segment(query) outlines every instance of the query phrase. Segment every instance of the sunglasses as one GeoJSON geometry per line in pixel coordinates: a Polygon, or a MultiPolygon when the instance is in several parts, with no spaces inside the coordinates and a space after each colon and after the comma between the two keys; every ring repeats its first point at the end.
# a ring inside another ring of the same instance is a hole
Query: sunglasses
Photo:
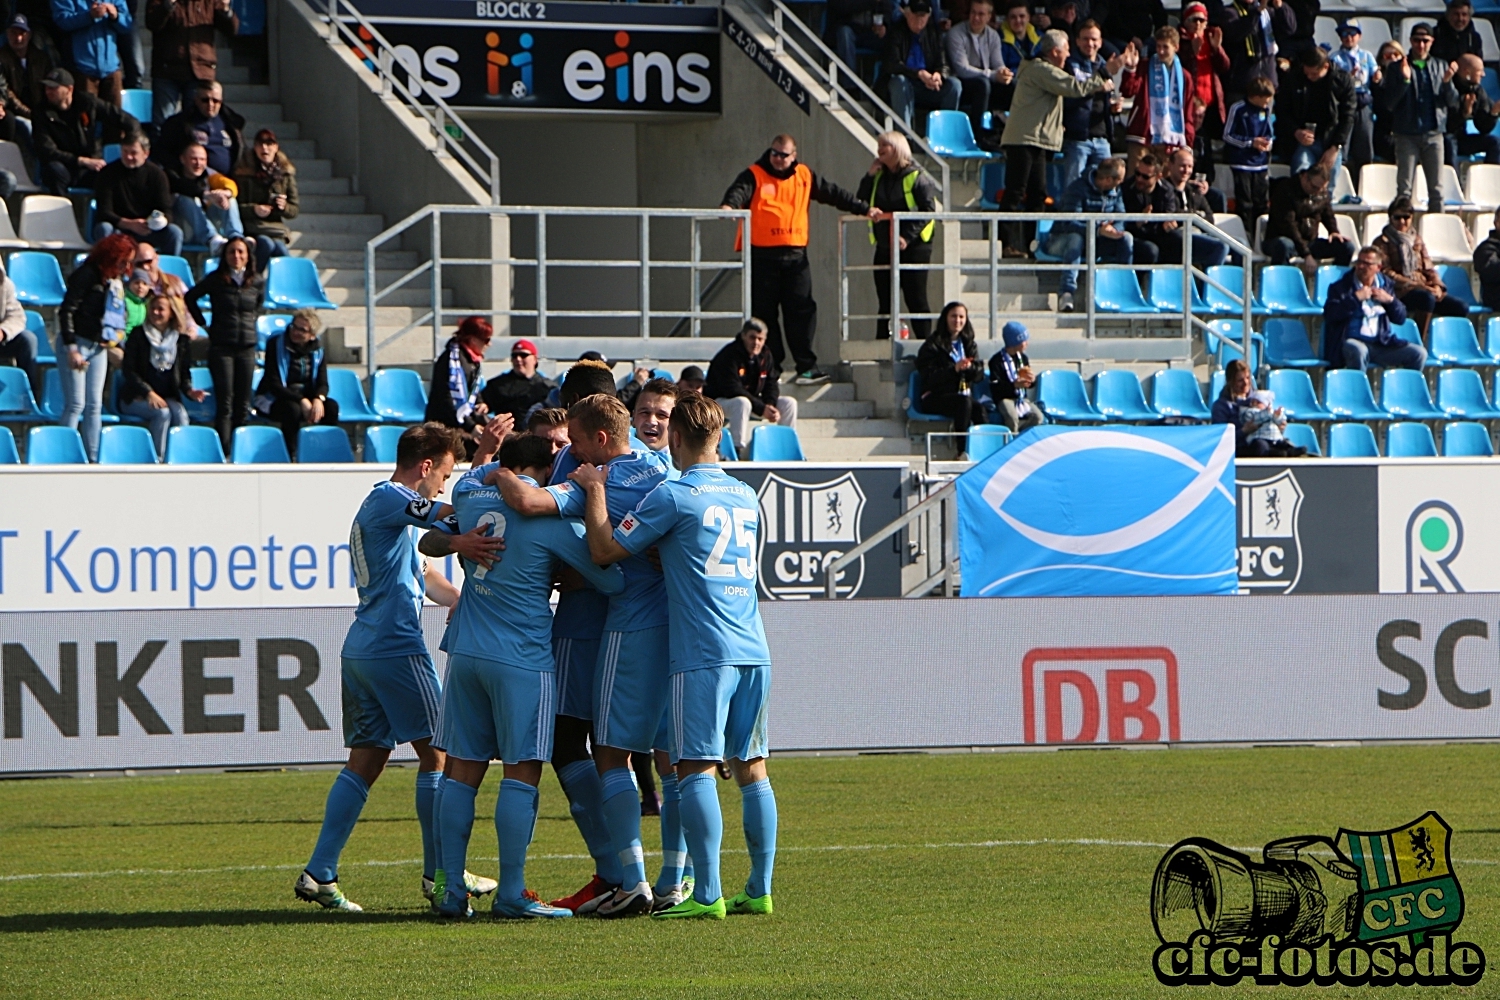
{"type": "Polygon", "coordinates": [[[1408,221],[1412,220],[1413,216],[1412,214],[1397,214],[1390,216],[1392,221],[1408,221]]]}
{"type": "Polygon", "coordinates": [[[197,99],[199,103],[208,103],[217,104],[222,103],[222,98],[210,96],[199,96],[197,99]]]}
{"type": "Polygon", "coordinates": [[[772,158],[790,158],[796,156],[795,151],[785,152],[774,150],[769,151],[772,158]]]}
{"type": "Polygon", "coordinates": [[[512,352],[510,356],[512,359],[521,358],[527,358],[535,356],[527,352],[521,351],[523,352],[512,352]]]}

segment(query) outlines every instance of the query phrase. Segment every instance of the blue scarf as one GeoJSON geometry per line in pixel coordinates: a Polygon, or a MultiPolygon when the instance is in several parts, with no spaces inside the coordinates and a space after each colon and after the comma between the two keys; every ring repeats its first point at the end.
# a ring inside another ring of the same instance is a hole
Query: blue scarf
{"type": "Polygon", "coordinates": [[[1155,145],[1183,146],[1187,144],[1184,121],[1185,81],[1180,58],[1175,59],[1169,68],[1153,56],[1148,64],[1148,78],[1150,141],[1155,145]]]}
{"type": "Polygon", "coordinates": [[[455,338],[450,344],[448,355],[449,368],[448,387],[449,393],[454,405],[457,420],[463,422],[472,414],[474,407],[474,398],[478,391],[471,392],[467,385],[461,361],[464,351],[455,338]]]}
{"type": "Polygon", "coordinates": [[[105,305],[101,321],[103,341],[108,344],[117,344],[125,338],[127,318],[123,281],[117,278],[107,280],[105,284],[106,294],[105,305]]]}

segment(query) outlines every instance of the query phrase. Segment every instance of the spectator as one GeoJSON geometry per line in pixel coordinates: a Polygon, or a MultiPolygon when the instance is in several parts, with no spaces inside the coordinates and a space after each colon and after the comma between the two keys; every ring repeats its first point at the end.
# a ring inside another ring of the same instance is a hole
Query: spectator
{"type": "Polygon", "coordinates": [[[815,175],[811,169],[797,160],[797,143],[789,134],[776,135],[765,155],[737,176],[720,201],[722,210],[749,209],[752,270],[751,310],[766,325],[770,350],[779,372],[789,351],[795,364],[797,384],[814,385],[829,382],[831,378],[819,369],[813,347],[817,307],[813,299],[811,273],[806,251],[809,237],[808,207],[812,200],[852,213],[876,218],[880,212],[838,186],[815,175]],[[782,344],[783,322],[786,344],[782,344]]]}
{"type": "Polygon", "coordinates": [[[915,109],[941,110],[958,110],[962,89],[958,80],[949,75],[942,35],[933,21],[930,0],[910,0],[902,9],[902,16],[886,35],[884,61],[891,107],[909,126],[913,124],[915,109]]]}
{"type": "Polygon", "coordinates": [[[145,321],[132,329],[125,343],[119,397],[122,414],[145,421],[152,436],[159,459],[164,461],[170,427],[188,426],[189,418],[183,400],[201,401],[207,396],[205,391],[193,388],[191,378],[191,362],[186,336],[180,329],[180,314],[170,298],[153,294],[148,300],[145,321]]]}
{"type": "Polygon", "coordinates": [[[1000,36],[990,24],[993,18],[993,0],[973,0],[965,23],[955,25],[945,36],[948,63],[962,90],[960,105],[968,114],[976,141],[985,149],[997,149],[1000,129],[986,130],[983,119],[987,112],[1001,112],[1008,109],[1013,74],[1004,61],[1000,36]]]}
{"type": "Polygon", "coordinates": [[[167,169],[169,186],[173,196],[173,218],[183,231],[185,243],[196,245],[206,245],[211,255],[216,253],[227,237],[244,235],[237,199],[238,187],[232,178],[208,169],[206,150],[196,142],[188,145],[183,151],[176,166],[167,169]]]}
{"type": "Polygon", "coordinates": [[[209,340],[208,363],[212,377],[216,408],[215,425],[226,453],[231,450],[233,431],[249,420],[257,349],[257,320],[262,310],[264,291],[263,275],[256,269],[250,240],[242,237],[226,241],[220,253],[218,268],[203,277],[186,295],[188,310],[197,324],[207,327],[209,340]],[[208,296],[212,312],[212,324],[208,323],[199,305],[199,298],[208,296]]]}
{"type": "Polygon", "coordinates": [[[920,395],[917,408],[926,413],[945,416],[953,420],[953,430],[959,434],[957,448],[961,461],[967,453],[967,430],[973,424],[983,422],[983,410],[971,387],[983,378],[982,363],[978,360],[975,336],[965,306],[959,302],[949,302],[943,309],[938,319],[937,329],[926,339],[919,351],[916,363],[919,379],[920,395]]]}
{"type": "Polygon", "coordinates": [[[314,309],[297,310],[284,333],[269,338],[266,344],[264,370],[254,401],[258,413],[281,426],[289,455],[295,462],[300,429],[309,425],[338,425],[339,409],[337,401],[328,398],[328,377],[324,351],[318,336],[322,323],[314,309]]]}
{"type": "Polygon", "coordinates": [[[228,176],[246,159],[243,138],[245,119],[222,102],[222,85],[215,81],[198,81],[191,93],[189,106],[162,123],[155,158],[166,168],[172,168],[181,162],[181,155],[188,146],[195,143],[204,146],[208,168],[215,173],[228,176]]]}
{"type": "Polygon", "coordinates": [[[1168,16],[1162,0],[1093,0],[1091,7],[1091,16],[1102,25],[1105,42],[1116,52],[1122,51],[1132,44],[1140,51],[1156,31],[1168,25],[1168,16]]]}
{"type": "MultiPolygon", "coordinates": [[[[1125,174],[1124,159],[1111,158],[1104,161],[1089,174],[1074,181],[1062,194],[1060,210],[1065,213],[1119,214],[1126,211],[1118,189],[1125,174]]],[[[1086,243],[1086,225],[1078,222],[1059,221],[1054,223],[1047,240],[1046,253],[1074,265],[1083,259],[1086,243]]],[[[1099,261],[1104,263],[1127,264],[1132,261],[1133,238],[1124,228],[1108,221],[1096,223],[1096,250],[1099,261]]],[[[1066,313],[1074,310],[1074,295],[1077,289],[1077,270],[1062,271],[1058,289],[1058,311],[1066,313]]]]}
{"type": "MultiPolygon", "coordinates": [[[[1191,149],[1184,147],[1174,152],[1168,162],[1165,176],[1153,189],[1151,207],[1152,214],[1195,214],[1212,224],[1214,214],[1207,199],[1208,183],[1200,176],[1194,177],[1194,156],[1191,149]]],[[[1146,239],[1158,247],[1152,263],[1182,264],[1183,241],[1180,223],[1169,220],[1158,223],[1147,223],[1142,227],[1146,239]]],[[[1224,263],[1227,246],[1210,236],[1195,233],[1191,237],[1193,265],[1201,270],[1224,263]]]]}
{"type": "Polygon", "coordinates": [[[22,112],[28,110],[12,91],[6,75],[0,71],[0,140],[17,142],[18,133],[22,141],[22,146],[29,151],[31,145],[31,130],[29,120],[22,116],[22,112]]]}
{"type": "Polygon", "coordinates": [[[65,297],[57,312],[59,349],[58,371],[65,404],[60,424],[77,430],[82,421],[82,437],[90,461],[97,461],[102,417],[103,396],[108,372],[108,349],[124,341],[126,319],[124,277],[130,273],[136,243],[127,233],[116,233],[96,243],[88,258],[69,275],[65,297]]]}
{"type": "Polygon", "coordinates": [[[671,413],[678,395],[678,387],[669,379],[655,378],[648,381],[637,396],[632,411],[632,428],[635,436],[651,450],[662,454],[670,459],[670,452],[668,448],[668,427],[671,413]]]}
{"type": "Polygon", "coordinates": [[[1192,2],[1185,5],[1179,30],[1180,54],[1184,69],[1191,78],[1193,131],[1195,135],[1194,148],[1198,161],[1206,166],[1211,163],[1211,140],[1221,138],[1227,114],[1223,82],[1230,69],[1230,59],[1223,47],[1223,29],[1217,26],[1207,27],[1207,7],[1202,2],[1192,2]]]}
{"type": "Polygon", "coordinates": [[[1473,255],[1473,263],[1474,273],[1480,282],[1482,302],[1489,312],[1500,312],[1500,210],[1491,223],[1491,230],[1488,236],[1475,247],[1473,255]]]}
{"type": "Polygon", "coordinates": [[[88,92],[75,92],[73,75],[59,67],[50,71],[44,80],[45,105],[33,119],[34,139],[43,185],[54,194],[66,197],[69,187],[94,187],[99,172],[106,166],[102,153],[104,144],[121,141],[126,134],[139,131],[139,123],[132,117],[88,92]]]}
{"type": "Polygon", "coordinates": [[[101,239],[120,229],[170,255],[180,255],[183,242],[183,230],[169,219],[175,206],[166,174],[161,167],[147,159],[150,145],[149,139],[140,132],[125,136],[120,149],[120,158],[99,172],[95,187],[97,194],[94,239],[101,239]]]}
{"type": "Polygon", "coordinates": [[[679,390],[679,395],[683,392],[693,392],[702,393],[705,382],[705,374],[702,368],[696,365],[689,365],[683,369],[677,383],[679,390]]]}
{"type": "Polygon", "coordinates": [[[829,0],[824,38],[839,58],[854,74],[858,75],[857,56],[859,49],[880,51],[888,28],[885,23],[887,0],[829,0]]]}
{"type": "Polygon", "coordinates": [[[1227,159],[1233,175],[1236,211],[1244,224],[1247,234],[1254,234],[1259,216],[1269,211],[1269,167],[1273,137],[1271,108],[1276,90],[1269,80],[1259,76],[1247,84],[1245,98],[1231,106],[1223,136],[1227,159]]]}
{"type": "MultiPolygon", "coordinates": [[[[1064,68],[1070,52],[1065,34],[1049,29],[1039,40],[1037,58],[1026,60],[1017,73],[1015,98],[1002,141],[1007,163],[1006,189],[998,208],[1002,212],[1039,212],[1046,202],[1046,165],[1063,144],[1062,99],[1111,91],[1114,85],[1111,77],[1094,77],[1082,82],[1064,68]]],[[[1026,257],[1032,239],[1028,227],[1018,223],[1002,223],[1005,257],[1026,257]]],[[[1117,55],[1105,64],[1110,76],[1119,71],[1125,57],[1117,55]]]]}
{"type": "Polygon", "coordinates": [[[560,407],[535,410],[527,421],[527,433],[548,440],[554,455],[569,444],[567,410],[560,407]]]}
{"type": "Polygon", "coordinates": [[[257,268],[263,272],[271,256],[286,256],[290,231],[285,221],[297,217],[299,209],[295,167],[281,150],[274,131],[262,128],[257,134],[252,148],[242,155],[234,174],[238,188],[242,222],[247,236],[253,237],[256,246],[257,268]]]}
{"type": "Polygon", "coordinates": [[[1398,196],[1388,207],[1388,223],[1372,245],[1382,253],[1384,277],[1390,281],[1407,312],[1416,321],[1425,341],[1432,315],[1466,317],[1469,312],[1465,303],[1446,294],[1446,288],[1433,265],[1424,242],[1416,230],[1411,199],[1398,196]]]}
{"type": "Polygon", "coordinates": [[[1372,88],[1372,115],[1374,122],[1373,151],[1377,162],[1395,163],[1394,140],[1392,131],[1393,111],[1384,102],[1383,93],[1379,86],[1392,68],[1392,63],[1400,63],[1405,57],[1405,51],[1399,42],[1392,40],[1383,44],[1378,51],[1376,58],[1380,71],[1380,78],[1372,88]]]}
{"type": "Polygon", "coordinates": [[[1076,37],[1082,22],[1088,19],[1088,5],[1086,0],[1082,6],[1075,0],[1049,0],[1045,14],[1039,14],[1033,23],[1040,30],[1054,29],[1063,31],[1069,38],[1071,47],[1076,47],[1076,37]]]}
{"type": "Polygon", "coordinates": [[[521,339],[513,344],[510,351],[511,370],[489,381],[480,396],[492,416],[510,414],[517,425],[524,425],[532,408],[544,408],[549,394],[554,388],[554,383],[537,372],[539,360],[537,348],[531,340],[521,339]]]}
{"type": "Polygon", "coordinates": [[[1036,27],[1030,23],[1030,11],[1028,5],[1018,0],[1005,0],[1004,16],[999,28],[1003,67],[1007,72],[996,80],[1000,85],[995,98],[1002,111],[1008,112],[1013,102],[1016,75],[1023,63],[1037,56],[1040,37],[1036,27]]]}
{"type": "Polygon", "coordinates": [[[180,330],[192,340],[203,335],[186,307],[186,295],[188,287],[182,279],[175,275],[160,270],[158,250],[147,243],[137,243],[133,268],[146,271],[151,281],[152,294],[163,295],[174,300],[180,330]]]}
{"type": "Polygon", "coordinates": [[[32,389],[33,397],[39,401],[43,398],[45,386],[44,373],[36,362],[39,352],[40,343],[36,334],[27,328],[24,310],[18,300],[14,283],[5,272],[4,265],[0,262],[0,358],[8,358],[26,374],[32,389]]]}
{"type": "MultiPolygon", "coordinates": [[[[655,376],[655,369],[644,367],[636,367],[629,378],[625,379],[616,392],[617,397],[627,410],[633,411],[636,399],[644,386],[648,382],[655,376]]],[[[546,405],[551,406],[554,401],[552,397],[556,396],[560,397],[560,390],[554,389],[549,395],[546,405]]]]}
{"type": "Polygon", "coordinates": [[[126,284],[126,330],[132,330],[146,321],[147,303],[152,294],[150,277],[144,270],[135,269],[126,284]]]}
{"type": "Polygon", "coordinates": [[[1277,152],[1289,160],[1292,173],[1300,173],[1321,160],[1327,151],[1334,154],[1328,168],[1331,177],[1337,175],[1344,149],[1348,147],[1358,113],[1358,105],[1353,78],[1335,67],[1319,46],[1311,46],[1301,51],[1298,70],[1290,71],[1279,91],[1276,112],[1277,152]]]}
{"type": "MultiPolygon", "coordinates": [[[[1132,170],[1128,168],[1129,183],[1123,185],[1121,194],[1125,212],[1133,215],[1152,212],[1161,173],[1162,163],[1153,152],[1143,152],[1132,170]]],[[[1154,231],[1146,221],[1135,220],[1127,223],[1125,228],[1133,237],[1133,262],[1137,264],[1156,264],[1159,247],[1151,239],[1154,231]]]]}
{"type": "MultiPolygon", "coordinates": [[[[885,213],[916,211],[937,212],[938,191],[932,179],[914,164],[908,142],[900,132],[890,131],[877,136],[877,156],[859,187],[856,198],[885,213]]],[[[931,261],[935,221],[918,219],[904,220],[897,236],[902,266],[900,283],[913,333],[924,340],[931,328],[928,288],[930,272],[922,268],[931,261]]],[[[877,324],[877,340],[890,338],[891,292],[891,231],[894,224],[888,220],[870,223],[870,237],[875,246],[873,263],[877,270],[872,271],[881,317],[877,324]]]]}
{"type": "Polygon", "coordinates": [[[215,79],[217,67],[215,31],[232,38],[238,31],[238,19],[232,11],[230,0],[147,0],[145,24],[152,34],[152,65],[153,121],[160,124],[179,113],[185,97],[194,84],[215,79]]]}
{"type": "Polygon", "coordinates": [[[1268,401],[1270,394],[1257,392],[1249,369],[1243,359],[1236,358],[1225,365],[1225,385],[1212,407],[1211,423],[1235,425],[1236,456],[1245,458],[1286,457],[1303,457],[1307,450],[1291,444],[1280,435],[1287,422],[1284,410],[1278,407],[1273,409],[1268,401]]]}
{"type": "MultiPolygon", "coordinates": [[[[1124,107],[1117,95],[1100,91],[1087,97],[1064,99],[1063,190],[1112,155],[1114,132],[1114,117],[1124,107]]],[[[1107,63],[1099,54],[1102,43],[1102,34],[1097,24],[1090,19],[1083,21],[1076,33],[1075,46],[1065,67],[1081,82],[1108,76],[1107,63]]]]}
{"type": "Polygon", "coordinates": [[[716,400],[725,413],[727,425],[739,457],[748,458],[750,441],[750,419],[752,414],[768,422],[794,428],[797,415],[797,399],[779,394],[780,366],[772,351],[767,350],[768,332],[767,324],[753,317],[745,323],[738,336],[723,347],[711,361],[702,394],[716,400]]]}
{"type": "Polygon", "coordinates": [[[1364,371],[1370,366],[1420,370],[1426,358],[1426,348],[1396,336],[1391,327],[1405,323],[1407,312],[1390,279],[1382,274],[1383,260],[1381,252],[1372,246],[1360,251],[1350,272],[1330,286],[1324,309],[1324,359],[1334,366],[1364,371]]]}
{"type": "Polygon", "coordinates": [[[456,331],[434,360],[424,420],[463,431],[469,458],[473,457],[479,430],[489,418],[489,407],[480,397],[482,385],[481,366],[493,335],[491,322],[480,316],[469,316],[460,322],[456,331]]]}
{"type": "Polygon", "coordinates": [[[1341,266],[1349,265],[1354,249],[1339,231],[1328,192],[1329,178],[1326,167],[1320,164],[1303,172],[1279,179],[1271,184],[1269,216],[1261,248],[1272,264],[1286,264],[1294,257],[1301,257],[1304,273],[1315,274],[1320,261],[1329,259],[1341,266]],[[1325,239],[1317,236],[1319,223],[1331,234],[1325,239]]]}
{"type": "Polygon", "coordinates": [[[1226,97],[1232,100],[1242,98],[1250,80],[1263,76],[1275,86],[1279,86],[1277,55],[1278,51],[1277,38],[1289,36],[1297,30],[1297,18],[1293,9],[1281,0],[1233,0],[1225,7],[1220,0],[1214,0],[1220,9],[1216,18],[1211,11],[1210,23],[1221,24],[1224,30],[1224,46],[1231,59],[1231,68],[1226,83],[1226,97]]]}
{"type": "Polygon", "coordinates": [[[1029,338],[1027,328],[1019,322],[1009,321],[1002,329],[1003,349],[990,358],[988,365],[991,397],[995,403],[999,420],[1014,433],[1019,433],[1045,422],[1039,406],[1028,397],[1036,379],[1024,348],[1029,338]]]}
{"type": "Polygon", "coordinates": [[[1490,101],[1483,88],[1485,66],[1478,56],[1466,54],[1457,59],[1458,69],[1453,81],[1458,97],[1457,107],[1449,114],[1444,139],[1447,164],[1459,164],[1460,157],[1483,156],[1486,164],[1500,164],[1500,138],[1492,134],[1500,117],[1500,104],[1490,101]],[[1469,134],[1467,124],[1473,122],[1475,134],[1469,134]]]}
{"type": "Polygon", "coordinates": [[[1398,64],[1393,61],[1383,74],[1378,97],[1390,111],[1397,171],[1397,195],[1411,198],[1418,161],[1423,168],[1429,188],[1428,212],[1443,212],[1442,182],[1443,140],[1449,109],[1458,106],[1458,94],[1452,82],[1455,69],[1451,64],[1428,57],[1433,34],[1426,24],[1418,24],[1412,29],[1410,37],[1411,56],[1398,64]]]}
{"type": "Polygon", "coordinates": [[[84,89],[105,103],[121,107],[122,66],[117,39],[132,27],[130,4],[125,0],[115,3],[108,0],[51,0],[53,19],[59,28],[70,33],[71,63],[83,77],[84,89]]]}
{"type": "Polygon", "coordinates": [[[1449,0],[1446,7],[1444,18],[1437,22],[1431,53],[1432,57],[1445,63],[1457,61],[1463,54],[1483,58],[1483,42],[1482,37],[1472,23],[1473,11],[1471,0],[1449,0]]]}
{"type": "Polygon", "coordinates": [[[1158,30],[1154,38],[1154,51],[1142,69],[1137,49],[1129,48],[1124,55],[1125,73],[1121,81],[1121,92],[1125,97],[1136,98],[1126,130],[1132,163],[1148,145],[1156,149],[1159,155],[1166,155],[1176,149],[1193,145],[1194,135],[1191,103],[1192,95],[1182,63],[1178,58],[1179,37],[1176,29],[1165,27],[1158,30]]]}
{"type": "MultiPolygon", "coordinates": [[[[14,112],[20,120],[16,123],[29,140],[33,130],[33,120],[43,107],[45,94],[43,82],[54,66],[52,59],[44,47],[34,43],[29,20],[25,14],[17,14],[11,18],[6,31],[6,45],[0,49],[0,72],[14,101],[14,112]]],[[[24,149],[29,149],[30,142],[22,143],[24,149]]],[[[7,114],[11,113],[11,107],[7,106],[7,114]]]]}
{"type": "Polygon", "coordinates": [[[1362,29],[1359,19],[1350,17],[1340,23],[1337,29],[1341,47],[1331,53],[1330,58],[1336,68],[1348,74],[1354,85],[1357,109],[1344,162],[1353,174],[1357,174],[1364,165],[1374,160],[1374,138],[1372,85],[1380,83],[1381,73],[1375,56],[1360,47],[1362,29]]]}

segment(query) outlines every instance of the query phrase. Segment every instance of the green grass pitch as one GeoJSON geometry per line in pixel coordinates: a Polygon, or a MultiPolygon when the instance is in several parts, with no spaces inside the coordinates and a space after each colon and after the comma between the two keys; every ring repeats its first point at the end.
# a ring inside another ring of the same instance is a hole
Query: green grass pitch
{"type": "MultiPolygon", "coordinates": [[[[428,919],[419,891],[420,836],[413,807],[413,770],[393,769],[376,786],[344,857],[342,884],[367,913],[343,918],[295,901],[290,887],[317,834],[330,771],[0,782],[0,997],[375,997],[480,996],[743,997],[1175,997],[1258,993],[1371,996],[1371,988],[1160,987],[1151,974],[1150,878],[1165,845],[1192,834],[1246,847],[1284,836],[1393,828],[1436,808],[1455,829],[1452,855],[1468,904],[1460,935],[1500,958],[1500,745],[1421,746],[783,758],[770,763],[781,816],[775,916],[683,925],[646,920],[441,924],[428,919]]],[[[546,898],[576,889],[590,872],[564,799],[549,771],[527,881],[546,898]]],[[[747,870],[734,788],[720,784],[726,819],[725,895],[740,887],[747,870]]],[[[490,819],[499,775],[492,771],[480,796],[469,867],[493,875],[495,843],[490,819]]],[[[1476,988],[1395,991],[1500,997],[1500,972],[1492,971],[1476,988]]],[[[648,852],[658,844],[654,819],[644,824],[648,852]]]]}

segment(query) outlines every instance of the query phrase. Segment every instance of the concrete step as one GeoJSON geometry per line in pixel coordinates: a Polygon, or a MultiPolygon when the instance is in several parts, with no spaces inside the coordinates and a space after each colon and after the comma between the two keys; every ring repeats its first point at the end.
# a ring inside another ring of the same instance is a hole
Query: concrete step
{"type": "MultiPolygon", "coordinates": [[[[320,268],[332,268],[353,269],[362,274],[365,260],[364,249],[352,250],[311,247],[304,249],[299,246],[295,255],[315,260],[320,268]]],[[[402,274],[416,267],[420,262],[418,254],[414,251],[397,251],[379,251],[376,256],[377,269],[381,272],[390,270],[402,274]]]]}
{"type": "MultiPolygon", "coordinates": [[[[309,139],[287,139],[280,141],[280,147],[294,163],[300,165],[302,161],[317,158],[317,152],[316,143],[309,139]]],[[[252,132],[250,137],[254,138],[252,132]]]]}
{"type": "Polygon", "coordinates": [[[833,438],[810,437],[804,433],[799,436],[806,460],[818,462],[842,462],[875,459],[898,459],[919,457],[909,439],[904,436],[898,437],[856,436],[833,438]]]}
{"type": "Polygon", "coordinates": [[[270,100],[268,92],[266,99],[259,101],[253,101],[241,99],[233,103],[233,110],[246,118],[248,122],[274,122],[282,120],[283,106],[278,102],[270,100]]]}
{"type": "Polygon", "coordinates": [[[801,438],[869,437],[874,436],[905,438],[905,422],[893,419],[861,418],[813,418],[804,420],[799,417],[797,428],[801,438]]]}
{"type": "Polygon", "coordinates": [[[294,231],[321,237],[325,234],[374,235],[386,228],[382,215],[349,212],[339,213],[301,212],[295,219],[289,221],[290,228],[294,231]]]}
{"type": "Polygon", "coordinates": [[[799,402],[798,407],[799,421],[810,419],[862,419],[876,417],[875,402],[867,400],[850,400],[846,401],[821,401],[799,402]]]}
{"type": "Polygon", "coordinates": [[[855,386],[849,382],[832,382],[815,386],[800,386],[790,379],[786,379],[781,385],[781,392],[799,400],[805,405],[811,402],[851,401],[857,399],[855,386]]]}
{"type": "MultiPolygon", "coordinates": [[[[1010,292],[1002,292],[997,297],[997,308],[1007,322],[1009,313],[1056,310],[1056,293],[1045,294],[1036,292],[1021,294],[1010,292]]],[[[977,330],[983,325],[987,330],[988,324],[989,297],[987,292],[974,293],[966,291],[960,295],[960,299],[968,309],[971,321],[977,330]]]]}
{"type": "MultiPolygon", "coordinates": [[[[321,267],[324,262],[320,261],[319,275],[325,289],[336,287],[364,287],[365,275],[362,260],[359,265],[339,267],[321,267]]],[[[376,281],[378,287],[382,288],[399,279],[406,274],[408,270],[398,269],[385,269],[378,266],[381,260],[377,257],[376,281]]],[[[416,287],[423,290],[427,287],[424,280],[416,280],[402,288],[416,287]]]]}
{"type": "Polygon", "coordinates": [[[299,187],[299,206],[301,211],[309,213],[344,214],[360,214],[367,212],[367,203],[364,195],[346,194],[309,194],[299,187]]]}
{"type": "Polygon", "coordinates": [[[320,181],[332,179],[333,177],[331,160],[309,157],[295,161],[299,185],[305,181],[311,180],[320,181]]]}
{"type": "MultiPolygon", "coordinates": [[[[426,288],[405,286],[380,298],[381,306],[406,306],[420,309],[424,313],[430,303],[430,293],[426,288]]],[[[338,306],[363,306],[366,300],[364,287],[362,282],[356,286],[325,286],[325,292],[330,300],[338,306]]],[[[450,289],[444,289],[443,299],[445,307],[452,304],[453,294],[450,289]]]]}
{"type": "Polygon", "coordinates": [[[298,179],[299,197],[305,201],[308,196],[315,195],[326,196],[349,195],[351,186],[348,178],[313,179],[304,176],[299,168],[298,179]]]}
{"type": "MultiPolygon", "coordinates": [[[[244,132],[245,136],[250,139],[263,128],[268,128],[277,135],[278,141],[284,145],[289,142],[302,140],[299,123],[282,121],[279,117],[261,118],[248,115],[244,132]]],[[[279,104],[276,114],[280,115],[279,104]]]]}
{"type": "Polygon", "coordinates": [[[250,68],[241,66],[233,65],[229,53],[221,51],[215,76],[218,81],[225,84],[249,84],[251,81],[250,68]]]}
{"type": "Polygon", "coordinates": [[[292,221],[291,240],[289,244],[299,255],[306,255],[304,251],[312,248],[339,251],[357,251],[362,254],[368,240],[373,233],[360,233],[328,232],[303,222],[303,217],[292,221]]]}
{"type": "Polygon", "coordinates": [[[238,113],[243,113],[240,109],[241,104],[262,103],[269,103],[273,100],[270,86],[262,84],[234,83],[226,83],[223,87],[225,102],[238,113]]]}

